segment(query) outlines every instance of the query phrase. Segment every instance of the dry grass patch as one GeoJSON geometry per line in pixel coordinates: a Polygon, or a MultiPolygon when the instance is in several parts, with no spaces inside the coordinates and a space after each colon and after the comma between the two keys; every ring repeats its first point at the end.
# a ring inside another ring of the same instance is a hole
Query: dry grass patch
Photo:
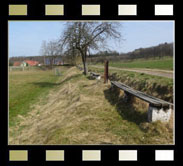
{"type": "Polygon", "coordinates": [[[31,111],[26,116],[20,117],[20,124],[10,129],[10,133],[13,135],[9,139],[10,144],[155,144],[169,144],[173,143],[172,137],[172,130],[167,130],[167,126],[161,123],[150,124],[145,121],[146,117],[146,113],[145,109],[142,110],[136,109],[123,103],[120,96],[110,90],[110,85],[104,85],[102,81],[90,80],[74,67],[72,67],[66,71],[62,79],[58,83],[57,90],[53,89],[46,98],[42,98],[40,102],[34,105],[31,111]]]}

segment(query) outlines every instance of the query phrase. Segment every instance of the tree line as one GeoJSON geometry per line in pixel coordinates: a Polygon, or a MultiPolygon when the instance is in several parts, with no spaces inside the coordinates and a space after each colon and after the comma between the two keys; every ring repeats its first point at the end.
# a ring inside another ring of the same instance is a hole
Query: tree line
{"type": "MultiPolygon", "coordinates": [[[[173,43],[161,43],[163,44],[159,44],[159,45],[146,48],[140,48],[135,50],[131,52],[126,53],[122,53],[115,51],[99,51],[95,54],[88,54],[87,63],[101,63],[105,60],[114,61],[128,60],[132,60],[142,58],[148,59],[151,58],[159,58],[159,59],[167,56],[172,57],[173,57],[173,43]]],[[[12,64],[16,61],[22,61],[26,59],[38,61],[43,64],[45,63],[45,59],[49,61],[49,63],[46,64],[54,64],[56,57],[60,57],[61,60],[64,64],[64,62],[68,64],[75,65],[77,64],[77,58],[79,58],[79,52],[76,50],[69,50],[65,52],[65,55],[62,54],[57,56],[50,56],[33,56],[27,57],[23,56],[15,57],[11,57],[9,61],[10,65],[14,65],[12,64]],[[53,63],[50,63],[51,60],[53,63]],[[52,60],[53,59],[54,59],[53,62],[52,60]]]]}
{"type": "Polygon", "coordinates": [[[122,61],[129,60],[129,61],[142,58],[145,59],[154,59],[158,58],[160,59],[164,57],[173,57],[173,43],[161,43],[163,44],[159,44],[159,45],[146,48],[142,48],[136,49],[134,51],[126,53],[120,53],[116,51],[108,51],[100,52],[96,54],[90,55],[88,59],[88,63],[101,63],[105,60],[114,61],[122,61]]]}

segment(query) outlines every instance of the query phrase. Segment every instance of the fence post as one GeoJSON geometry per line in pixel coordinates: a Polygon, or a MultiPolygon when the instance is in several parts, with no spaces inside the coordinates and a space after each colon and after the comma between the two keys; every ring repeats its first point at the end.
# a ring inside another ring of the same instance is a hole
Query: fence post
{"type": "Polygon", "coordinates": [[[108,81],[108,65],[109,61],[107,59],[104,63],[104,83],[107,83],[108,81]]]}

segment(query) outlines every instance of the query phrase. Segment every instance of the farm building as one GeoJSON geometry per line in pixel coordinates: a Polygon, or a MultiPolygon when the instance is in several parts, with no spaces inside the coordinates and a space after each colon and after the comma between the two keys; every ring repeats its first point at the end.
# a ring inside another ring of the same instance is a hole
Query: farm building
{"type": "Polygon", "coordinates": [[[23,62],[27,63],[28,66],[36,66],[40,63],[38,61],[26,60],[23,62]]]}
{"type": "Polygon", "coordinates": [[[22,63],[17,61],[13,63],[13,66],[20,66],[21,64],[22,63]]]}
{"type": "Polygon", "coordinates": [[[20,66],[24,67],[29,66],[36,66],[40,63],[38,61],[26,60],[22,62],[17,61],[15,62],[14,62],[13,66],[20,66]]]}

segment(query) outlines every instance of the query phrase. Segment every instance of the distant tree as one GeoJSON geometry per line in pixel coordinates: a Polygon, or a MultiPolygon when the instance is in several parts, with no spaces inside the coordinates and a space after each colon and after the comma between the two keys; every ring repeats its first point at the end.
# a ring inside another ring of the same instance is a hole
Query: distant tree
{"type": "Polygon", "coordinates": [[[42,42],[40,53],[42,57],[43,55],[44,59],[44,65],[46,65],[46,61],[45,57],[46,59],[47,49],[47,44],[45,40],[43,41],[42,42]]]}
{"type": "Polygon", "coordinates": [[[46,41],[43,41],[41,49],[41,53],[43,57],[44,55],[44,64],[47,62],[45,62],[47,58],[49,61],[50,66],[54,66],[52,65],[56,63],[55,62],[56,58],[62,55],[62,50],[58,42],[59,41],[54,40],[56,41],[51,41],[47,43],[46,41]]]}
{"type": "Polygon", "coordinates": [[[80,55],[80,53],[77,49],[71,48],[73,49],[69,49],[64,52],[65,58],[66,61],[72,65],[76,65],[78,56],[80,55]]]}
{"type": "Polygon", "coordinates": [[[62,40],[62,46],[69,50],[78,50],[80,53],[83,64],[84,70],[84,72],[85,76],[88,72],[87,63],[87,55],[90,49],[96,50],[100,48],[105,46],[108,38],[119,39],[121,38],[121,35],[117,29],[121,27],[119,23],[101,22],[71,22],[73,23],[68,23],[65,29],[65,31],[63,35],[60,40],[61,42],[62,40]]]}
{"type": "Polygon", "coordinates": [[[13,66],[13,62],[9,62],[9,66],[13,66]]]}

